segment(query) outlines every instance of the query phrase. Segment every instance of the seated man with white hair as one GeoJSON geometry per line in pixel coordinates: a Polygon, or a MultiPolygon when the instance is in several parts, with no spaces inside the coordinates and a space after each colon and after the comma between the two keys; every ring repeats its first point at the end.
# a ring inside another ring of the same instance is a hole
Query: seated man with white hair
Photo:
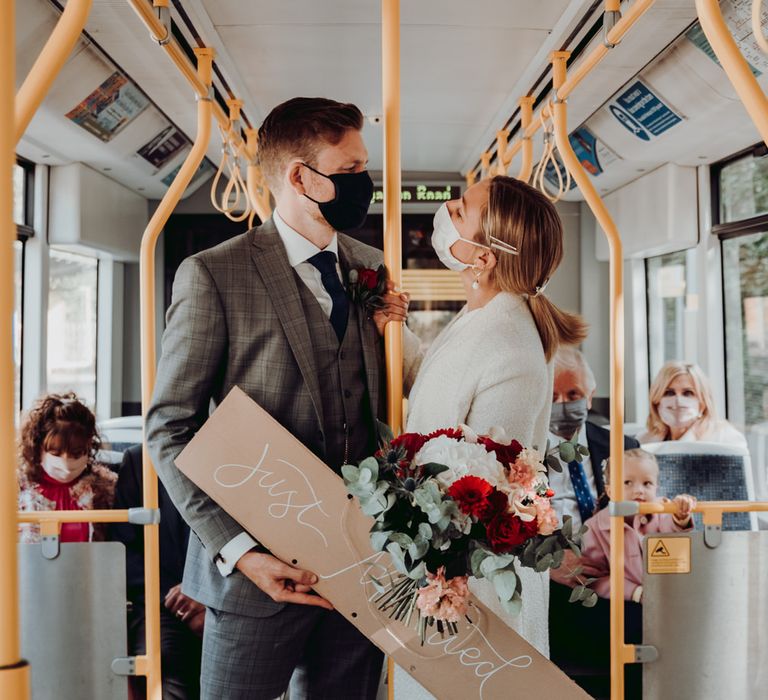
{"type": "MultiPolygon", "coordinates": [[[[599,498],[605,491],[602,463],[609,455],[609,431],[587,420],[596,387],[594,375],[581,352],[571,346],[560,346],[555,356],[553,403],[550,421],[550,445],[578,435],[578,443],[587,447],[590,454],[581,460],[562,465],[562,473],[549,469],[550,486],[555,492],[553,504],[561,520],[564,515],[572,516],[575,530],[597,509],[599,498]]],[[[569,603],[572,588],[560,582],[571,574],[567,566],[551,571],[549,623],[550,633],[550,658],[591,695],[600,697],[608,692],[610,647],[609,642],[610,601],[600,598],[594,608],[586,608],[577,603],[569,603]]],[[[640,641],[640,605],[631,602],[626,604],[626,633],[628,641],[640,641]]],[[[625,437],[625,449],[640,446],[636,440],[625,437]]],[[[640,688],[635,677],[626,687],[640,688]]],[[[638,673],[631,665],[626,670],[630,675],[638,673]]]]}
{"type": "MultiPolygon", "coordinates": [[[[560,346],[554,358],[555,367],[549,441],[551,445],[578,435],[578,443],[587,447],[590,454],[581,460],[562,465],[562,473],[549,469],[549,483],[555,493],[553,504],[561,520],[565,514],[572,517],[575,530],[596,511],[599,498],[605,491],[605,486],[602,465],[610,454],[609,431],[587,420],[588,414],[596,388],[595,377],[582,353],[573,346],[560,346]]],[[[635,439],[625,437],[625,450],[640,446],[635,439]]]]}

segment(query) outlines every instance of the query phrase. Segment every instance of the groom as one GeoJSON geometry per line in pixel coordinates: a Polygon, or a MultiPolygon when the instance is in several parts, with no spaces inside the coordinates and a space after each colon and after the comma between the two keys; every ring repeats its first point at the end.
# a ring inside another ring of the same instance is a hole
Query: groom
{"type": "Polygon", "coordinates": [[[381,252],[336,231],[358,228],[365,220],[373,189],[361,132],[364,117],[356,106],[319,98],[295,98],[272,109],[258,132],[259,163],[277,203],[272,218],[258,228],[185,260],[176,274],[154,396],[147,418],[147,437],[153,462],[170,496],[196,536],[190,538],[183,587],[185,594],[207,605],[201,679],[202,697],[210,699],[273,699],[285,691],[291,679],[291,698],[375,698],[383,655],[321,597],[311,592],[316,576],[276,559],[174,466],[174,459],[207,419],[211,402],[217,404],[237,385],[337,473],[343,463],[360,461],[375,450],[376,422],[383,405],[383,348],[379,333],[387,320],[403,320],[408,302],[392,293],[389,318],[373,320],[350,300],[344,285],[350,270],[381,265],[381,252]]]}

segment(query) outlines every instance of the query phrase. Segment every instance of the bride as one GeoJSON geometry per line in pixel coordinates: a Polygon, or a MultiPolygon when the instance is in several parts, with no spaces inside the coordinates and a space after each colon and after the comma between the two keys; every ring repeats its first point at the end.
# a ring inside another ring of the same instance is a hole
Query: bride
{"type": "MultiPolygon", "coordinates": [[[[432,244],[443,265],[460,273],[466,292],[467,304],[440,334],[421,361],[408,368],[407,384],[412,382],[406,431],[428,433],[436,429],[465,424],[477,433],[487,433],[491,427],[500,427],[525,446],[545,447],[552,399],[553,369],[551,362],[559,344],[578,344],[586,337],[586,326],[581,317],[562,311],[543,294],[547,284],[563,257],[563,227],[554,207],[539,191],[514,178],[498,176],[468,187],[461,199],[444,203],[435,216],[432,244]]],[[[523,603],[520,615],[512,618],[502,610],[491,584],[484,580],[470,579],[470,588],[478,598],[541,653],[548,657],[548,619],[549,575],[520,567],[523,603]]],[[[409,700],[430,695],[415,681],[399,670],[396,679],[396,692],[409,700]]],[[[406,332],[406,342],[412,345],[418,340],[406,332]]]]}

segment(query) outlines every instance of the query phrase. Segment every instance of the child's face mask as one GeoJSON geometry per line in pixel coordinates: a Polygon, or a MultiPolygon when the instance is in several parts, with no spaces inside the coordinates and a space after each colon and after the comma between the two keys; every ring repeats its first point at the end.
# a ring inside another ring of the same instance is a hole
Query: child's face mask
{"type": "Polygon", "coordinates": [[[59,456],[46,452],[42,455],[42,469],[53,479],[62,483],[68,483],[76,479],[83,473],[87,466],[88,462],[88,454],[75,458],[71,458],[67,456],[59,456]]]}

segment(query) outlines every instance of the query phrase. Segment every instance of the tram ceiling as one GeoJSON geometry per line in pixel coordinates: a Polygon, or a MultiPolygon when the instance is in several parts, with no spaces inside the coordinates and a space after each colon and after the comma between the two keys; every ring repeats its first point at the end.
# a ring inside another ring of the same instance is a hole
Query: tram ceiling
{"type": "MultiPolygon", "coordinates": [[[[470,5],[461,1],[422,0],[402,4],[402,162],[404,171],[458,174],[474,166],[480,153],[494,142],[496,132],[514,113],[518,98],[539,80],[536,95],[546,87],[549,50],[579,43],[599,18],[603,3],[592,0],[549,0],[538,4],[525,0],[481,0],[470,5]]],[[[245,102],[244,112],[254,127],[275,104],[297,94],[324,95],[357,103],[370,118],[364,132],[374,172],[382,168],[382,128],[373,118],[381,114],[381,67],[380,0],[273,0],[255,3],[238,0],[172,0],[172,17],[177,30],[192,48],[200,42],[216,49],[217,87],[225,98],[227,87],[245,102]]],[[[188,135],[195,133],[193,100],[189,86],[150,38],[126,0],[95,0],[86,30],[111,60],[133,79],[161,111],[149,110],[106,145],[62,116],[99,83],[93,57],[83,71],[84,55],[99,53],[82,39],[31,126],[19,152],[36,160],[46,151],[54,164],[81,160],[147,197],[159,197],[166,189],[136,156],[136,149],[163,127],[162,112],[188,135]]],[[[730,91],[702,68],[670,91],[668,80],[658,87],[685,112],[713,113],[705,122],[691,119],[675,131],[673,143],[624,144],[615,124],[606,125],[601,106],[668,47],[696,19],[693,0],[658,0],[652,8],[569,99],[569,123],[571,130],[586,122],[623,160],[601,176],[600,190],[611,191],[666,161],[682,162],[682,153],[704,162],[748,145],[751,131],[730,91]],[[725,117],[739,125],[739,129],[714,136],[725,117]],[[693,85],[701,87],[699,100],[692,95],[693,85]],[[697,147],[709,143],[711,153],[697,147]]],[[[22,26],[18,74],[26,73],[25,55],[34,57],[56,21],[55,0],[28,0],[18,7],[22,26]],[[46,10],[44,20],[32,16],[46,10]]],[[[207,154],[218,165],[221,145],[215,130],[207,154]]],[[[534,138],[534,160],[541,153],[541,138],[534,138]]],[[[603,37],[599,32],[582,55],[603,37]]],[[[517,159],[509,170],[517,172],[517,159]]]]}

